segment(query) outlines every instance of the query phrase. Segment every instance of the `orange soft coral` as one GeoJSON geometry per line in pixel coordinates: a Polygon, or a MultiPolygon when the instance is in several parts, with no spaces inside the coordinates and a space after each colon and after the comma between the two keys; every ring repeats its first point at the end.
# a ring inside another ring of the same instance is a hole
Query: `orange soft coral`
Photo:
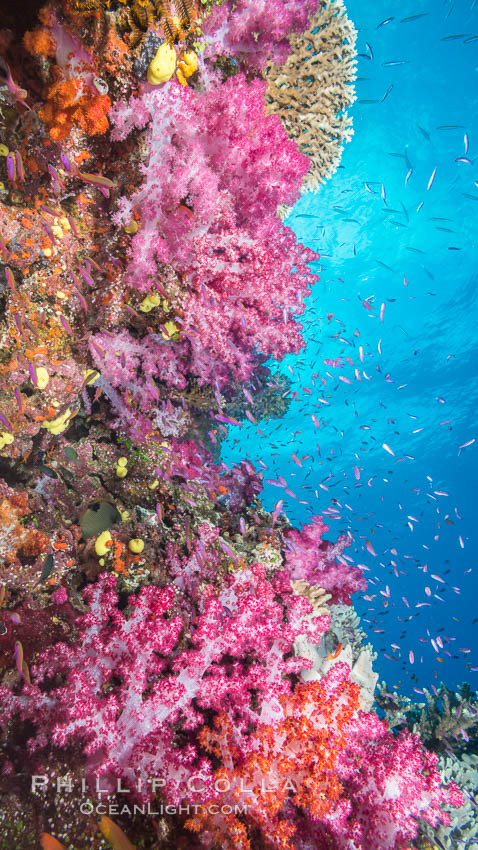
{"type": "Polygon", "coordinates": [[[54,82],[48,92],[47,100],[45,104],[39,111],[39,115],[49,129],[49,135],[55,141],[60,141],[68,137],[73,124],[74,112],[74,105],[79,93],[80,87],[79,83],[74,80],[54,82]]]}
{"type": "Polygon", "coordinates": [[[125,75],[132,62],[131,56],[129,48],[116,32],[116,28],[112,22],[107,19],[107,33],[102,54],[105,70],[112,75],[117,75],[121,72],[125,75]]]}
{"type": "Polygon", "coordinates": [[[56,42],[52,34],[47,28],[40,27],[30,32],[27,31],[24,36],[24,45],[28,52],[36,56],[53,57],[56,53],[56,42]]]}
{"type": "Polygon", "coordinates": [[[265,841],[272,831],[276,842],[274,846],[286,850],[293,850],[291,840],[295,831],[293,823],[285,815],[286,802],[318,819],[329,813],[334,803],[340,797],[342,788],[335,768],[347,742],[346,728],[359,706],[359,687],[348,680],[348,668],[338,670],[319,682],[299,683],[292,694],[281,697],[283,718],[276,726],[260,725],[249,742],[247,757],[241,757],[235,741],[235,729],[225,716],[217,717],[214,732],[206,727],[201,734],[201,742],[208,752],[213,753],[223,763],[214,776],[219,795],[209,803],[219,803],[220,814],[211,817],[205,804],[204,812],[189,820],[186,825],[194,832],[209,830],[224,850],[251,850],[244,824],[232,813],[222,814],[225,807],[246,806],[248,824],[261,833],[265,841]]]}
{"type": "Polygon", "coordinates": [[[79,99],[74,115],[74,122],[89,135],[100,135],[105,133],[108,129],[109,125],[107,115],[111,105],[111,101],[108,95],[95,93],[90,90],[79,99]]]}
{"type": "Polygon", "coordinates": [[[50,87],[46,103],[38,113],[49,129],[49,136],[55,141],[60,141],[68,137],[74,124],[89,135],[105,134],[109,126],[107,116],[111,103],[110,98],[89,88],[80,95],[82,84],[81,80],[72,79],[56,82],[50,87]]]}
{"type": "Polygon", "coordinates": [[[14,493],[13,495],[3,497],[0,502],[0,533],[1,537],[0,550],[0,558],[4,563],[13,564],[21,553],[28,557],[35,557],[46,550],[49,544],[49,538],[42,532],[34,528],[25,528],[19,520],[28,513],[28,499],[26,493],[14,493]]]}

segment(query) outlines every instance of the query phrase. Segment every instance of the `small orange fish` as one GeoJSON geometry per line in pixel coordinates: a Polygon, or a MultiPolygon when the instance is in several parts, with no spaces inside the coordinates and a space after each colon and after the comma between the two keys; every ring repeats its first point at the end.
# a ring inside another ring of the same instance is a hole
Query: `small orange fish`
{"type": "Polygon", "coordinates": [[[23,660],[22,669],[24,678],[27,683],[27,684],[31,685],[31,679],[28,665],[25,660],[24,662],[23,660]]]}
{"type": "Polygon", "coordinates": [[[100,829],[104,836],[115,850],[136,850],[124,833],[122,829],[107,816],[102,816],[100,823],[100,829]]]}
{"type": "Polygon", "coordinates": [[[46,833],[42,833],[40,837],[40,843],[43,850],[66,850],[65,846],[52,836],[46,833]]]}
{"type": "Polygon", "coordinates": [[[15,657],[17,670],[20,674],[23,674],[23,665],[24,661],[23,648],[21,641],[15,641],[14,650],[15,657]]]}
{"type": "Polygon", "coordinates": [[[116,184],[108,178],[100,174],[99,175],[78,171],[76,175],[85,182],[100,186],[107,188],[114,188],[116,184]]]}
{"type": "Polygon", "coordinates": [[[344,647],[344,643],[339,643],[337,647],[333,653],[331,653],[327,656],[326,656],[325,660],[332,660],[338,657],[344,647]]]}

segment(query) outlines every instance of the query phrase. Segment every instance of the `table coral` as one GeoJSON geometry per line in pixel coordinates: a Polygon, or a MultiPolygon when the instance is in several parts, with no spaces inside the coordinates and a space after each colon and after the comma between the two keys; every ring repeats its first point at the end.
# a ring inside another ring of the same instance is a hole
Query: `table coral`
{"type": "Polygon", "coordinates": [[[353,137],[352,120],[346,111],[355,101],[354,81],[356,77],[356,30],[347,15],[342,0],[320,0],[318,10],[311,20],[308,31],[290,37],[290,52],[284,63],[277,62],[269,63],[265,72],[267,83],[267,104],[270,111],[280,116],[290,138],[295,139],[301,151],[311,159],[311,167],[304,180],[304,189],[317,191],[322,183],[336,171],[343,151],[343,145],[353,137]]]}

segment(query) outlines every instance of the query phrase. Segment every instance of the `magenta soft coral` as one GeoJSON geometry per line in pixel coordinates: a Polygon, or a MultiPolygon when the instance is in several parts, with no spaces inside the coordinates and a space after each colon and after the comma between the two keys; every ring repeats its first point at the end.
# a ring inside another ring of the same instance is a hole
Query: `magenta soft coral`
{"type": "Polygon", "coordinates": [[[219,230],[222,217],[229,210],[237,227],[246,228],[251,236],[261,232],[280,204],[292,205],[298,198],[302,180],[309,168],[309,160],[288,137],[277,115],[266,115],[264,100],[265,82],[256,80],[249,85],[241,74],[220,86],[211,88],[197,95],[191,89],[175,86],[144,94],[114,108],[112,139],[121,141],[137,126],[144,127],[145,113],[149,113],[149,159],[144,168],[146,178],[140,189],[129,199],[120,199],[116,221],[123,222],[129,220],[133,207],[140,213],[142,228],[132,241],[132,262],[129,269],[130,284],[143,291],[149,287],[148,278],[156,272],[155,262],[187,262],[194,254],[194,237],[206,233],[214,226],[219,230]]]}
{"type": "MultiPolygon", "coordinates": [[[[203,712],[221,712],[232,720],[239,745],[253,723],[270,722],[280,710],[279,698],[291,688],[287,674],[298,672],[305,663],[290,656],[295,638],[305,632],[315,643],[328,625],[327,616],[308,622],[309,604],[289,591],[278,597],[276,584],[267,581],[263,567],[257,565],[226,577],[220,591],[207,584],[198,595],[194,616],[187,604],[182,616],[175,612],[181,608],[173,587],[144,587],[137,596],[130,596],[128,617],[117,607],[116,576],[104,574],[83,592],[90,611],[78,621],[79,637],[75,645],[59,644],[44,653],[32,671],[33,685],[25,685],[20,696],[15,696],[6,688],[0,688],[4,719],[18,713],[37,727],[37,737],[29,742],[32,749],[46,745],[48,740],[61,747],[80,740],[88,759],[88,772],[110,778],[118,776],[133,785],[137,779],[153,776],[164,778],[168,799],[177,801],[190,774],[201,769],[195,763],[198,753],[192,736],[183,747],[177,741],[177,727],[192,732],[204,722],[203,712]],[[61,674],[66,677],[63,684],[50,690],[44,686],[61,674]],[[190,634],[188,649],[179,649],[178,639],[185,632],[190,634]]],[[[206,776],[211,770],[207,760],[202,764],[206,776]]]]}
{"type": "Polygon", "coordinates": [[[310,263],[318,257],[296,242],[295,235],[276,218],[277,206],[294,204],[309,163],[286,134],[277,115],[266,116],[264,101],[265,84],[257,79],[248,85],[242,74],[199,94],[179,86],[169,86],[115,107],[113,139],[122,141],[135,126],[145,126],[145,112],[150,114],[149,146],[150,154],[143,185],[131,198],[120,201],[116,219],[118,225],[128,220],[134,207],[141,218],[141,228],[132,240],[126,283],[144,293],[151,289],[160,264],[172,263],[183,280],[185,300],[183,334],[191,341],[191,370],[203,383],[215,376],[223,383],[230,374],[242,381],[250,376],[256,348],[279,359],[286,353],[299,351],[303,342],[293,317],[303,312],[303,300],[318,277],[310,271],[310,263]]]}
{"type": "Polygon", "coordinates": [[[405,847],[417,834],[417,822],[421,817],[433,826],[449,823],[449,815],[441,810],[443,804],[453,807],[463,805],[463,796],[456,785],[441,786],[437,755],[424,749],[419,736],[403,733],[397,738],[376,715],[359,712],[347,735],[347,748],[338,765],[338,775],[343,787],[343,795],[349,802],[340,819],[332,814],[324,819],[333,838],[333,847],[339,850],[392,850],[405,847]]]}
{"type": "MultiPolygon", "coordinates": [[[[218,362],[225,364],[236,379],[245,380],[251,376],[257,350],[281,360],[286,353],[298,353],[304,345],[300,332],[301,326],[293,320],[303,312],[302,298],[310,293],[310,287],[318,278],[310,272],[308,264],[312,259],[312,253],[297,243],[294,234],[277,219],[269,219],[260,237],[251,238],[247,230],[237,228],[229,216],[224,216],[219,228],[199,238],[196,243],[197,254],[190,267],[187,279],[190,285],[190,294],[187,301],[185,331],[190,333],[191,346],[198,356],[200,347],[211,351],[218,362]]],[[[214,371],[211,362],[198,373],[200,381],[211,381],[214,371]]]]}
{"type": "MultiPolygon", "coordinates": [[[[124,140],[133,129],[150,124],[149,140],[150,156],[145,168],[146,182],[130,200],[132,206],[140,205],[143,220],[153,217],[165,228],[165,238],[171,242],[171,260],[174,255],[174,236],[184,242],[187,235],[179,232],[186,227],[183,218],[175,226],[174,213],[185,198],[195,217],[195,225],[189,220],[189,229],[199,232],[216,220],[218,211],[228,207],[232,209],[239,227],[246,225],[251,232],[259,231],[264,220],[275,214],[278,204],[292,205],[298,198],[301,183],[310,166],[308,158],[300,152],[295,142],[289,139],[278,115],[266,115],[265,102],[266,85],[261,79],[248,83],[242,74],[227,80],[223,85],[212,87],[198,94],[187,88],[172,86],[148,93],[115,106],[112,114],[115,125],[111,135],[114,141],[124,140]]],[[[126,218],[131,208],[124,200],[119,209],[128,206],[122,215],[126,218]]]]}
{"type": "Polygon", "coordinates": [[[350,543],[346,537],[339,537],[335,545],[322,538],[330,530],[323,522],[321,517],[315,517],[313,523],[304,525],[300,531],[292,528],[287,531],[287,548],[285,562],[285,568],[290,580],[304,579],[311,584],[318,584],[332,594],[332,603],[340,602],[351,605],[350,595],[366,588],[366,582],[360,568],[349,563],[342,556],[343,550],[350,543]]]}
{"type": "MultiPolygon", "coordinates": [[[[448,821],[448,815],[441,810],[442,805],[460,806],[464,800],[456,785],[442,786],[435,756],[424,750],[418,737],[405,733],[396,738],[376,715],[358,711],[358,686],[351,683],[348,665],[339,663],[318,682],[297,685],[292,693],[280,698],[283,713],[272,726],[262,725],[250,735],[246,748],[238,755],[233,745],[234,732],[227,718],[219,718],[212,733],[208,728],[201,733],[202,741],[221,761],[215,776],[221,779],[220,788],[230,792],[216,796],[217,801],[247,805],[249,834],[260,833],[264,846],[284,850],[404,850],[416,836],[420,818],[434,826],[448,821]]],[[[189,822],[189,828],[201,831],[206,847],[220,846],[229,850],[250,850],[251,845],[239,821],[222,816],[220,811],[214,819],[205,817],[189,822]]]]}
{"type": "Polygon", "coordinates": [[[115,426],[140,440],[145,439],[156,428],[165,436],[178,436],[181,430],[181,421],[185,416],[183,408],[170,404],[166,407],[167,392],[161,399],[155,381],[161,382],[168,387],[184,390],[186,386],[187,360],[189,352],[189,344],[185,339],[172,342],[166,340],[159,334],[150,333],[141,338],[136,339],[124,328],[114,333],[98,333],[90,336],[89,346],[93,361],[101,372],[96,382],[105,392],[116,415],[115,426]]]}

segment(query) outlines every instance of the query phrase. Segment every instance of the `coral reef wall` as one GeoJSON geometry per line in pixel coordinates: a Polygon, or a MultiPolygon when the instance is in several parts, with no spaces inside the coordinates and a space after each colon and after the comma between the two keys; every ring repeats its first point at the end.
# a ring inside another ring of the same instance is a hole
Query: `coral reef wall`
{"type": "Polygon", "coordinates": [[[196,3],[191,0],[52,0],[24,36],[7,24],[0,32],[1,63],[0,224],[0,699],[1,703],[0,848],[87,848],[345,848],[366,850],[410,847],[422,824],[448,826],[449,812],[464,801],[455,783],[442,783],[436,754],[425,749],[415,729],[395,734],[374,710],[373,656],[350,606],[352,594],[365,588],[364,575],[343,556],[348,539],[331,540],[319,515],[301,531],[292,529],[279,501],[271,513],[261,506],[262,470],[245,460],[230,468],[220,458],[221,443],[230,428],[281,415],[287,404],[287,384],[264,363],[302,349],[300,317],[317,277],[310,268],[315,256],[283,225],[276,210],[293,205],[306,185],[314,187],[333,170],[352,129],[343,110],[353,99],[354,30],[337,0],[196,3]]]}

